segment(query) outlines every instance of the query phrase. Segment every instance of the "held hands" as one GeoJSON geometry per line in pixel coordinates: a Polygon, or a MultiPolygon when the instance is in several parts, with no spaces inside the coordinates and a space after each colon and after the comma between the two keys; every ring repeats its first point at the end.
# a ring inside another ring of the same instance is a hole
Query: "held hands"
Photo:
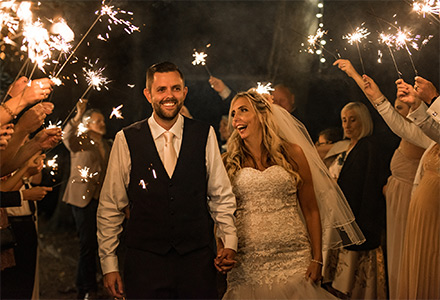
{"type": "Polygon", "coordinates": [[[234,250],[227,248],[219,248],[218,251],[217,256],[214,260],[214,264],[216,268],[220,273],[225,274],[231,270],[235,265],[238,261],[234,260],[236,253],[234,250]]]}
{"type": "Polygon", "coordinates": [[[113,297],[120,299],[124,298],[124,293],[122,279],[119,272],[115,271],[116,272],[111,272],[104,275],[104,286],[107,290],[109,294],[113,297]]]}
{"type": "Polygon", "coordinates": [[[42,153],[38,152],[26,162],[25,169],[26,167],[25,177],[30,177],[39,173],[43,169],[44,165],[44,160],[46,156],[45,154],[40,154],[42,153]]]}
{"type": "Polygon", "coordinates": [[[313,283],[317,283],[322,280],[322,265],[312,260],[306,272],[305,277],[308,281],[310,279],[313,283]]]}

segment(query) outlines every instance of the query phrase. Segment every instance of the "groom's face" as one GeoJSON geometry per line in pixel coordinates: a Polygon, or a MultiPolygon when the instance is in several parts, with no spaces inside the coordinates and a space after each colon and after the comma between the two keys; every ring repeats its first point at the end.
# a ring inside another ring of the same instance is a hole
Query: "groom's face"
{"type": "Polygon", "coordinates": [[[188,89],[184,85],[183,79],[182,79],[177,71],[167,72],[163,73],[155,72],[150,91],[147,87],[144,91],[145,96],[152,105],[154,113],[161,119],[168,121],[171,121],[177,118],[179,112],[183,105],[188,89]]]}

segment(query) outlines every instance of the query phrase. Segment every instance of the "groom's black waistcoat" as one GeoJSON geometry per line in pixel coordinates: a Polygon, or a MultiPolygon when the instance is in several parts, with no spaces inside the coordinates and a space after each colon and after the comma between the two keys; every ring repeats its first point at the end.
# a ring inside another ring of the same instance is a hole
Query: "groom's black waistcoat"
{"type": "Polygon", "coordinates": [[[157,151],[147,120],[140,121],[124,129],[124,132],[130,152],[131,164],[130,182],[127,191],[131,209],[130,217],[126,229],[126,243],[128,247],[144,250],[160,254],[165,254],[173,247],[180,255],[212,244],[213,238],[213,222],[207,206],[207,179],[205,157],[207,139],[209,131],[209,125],[185,118],[182,144],[174,172],[170,180],[157,151]]]}

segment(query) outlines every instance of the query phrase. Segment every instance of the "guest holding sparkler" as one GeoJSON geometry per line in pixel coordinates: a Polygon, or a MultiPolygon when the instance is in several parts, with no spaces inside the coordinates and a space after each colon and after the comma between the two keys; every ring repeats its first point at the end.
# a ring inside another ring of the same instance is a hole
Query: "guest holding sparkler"
{"type": "MultiPolygon", "coordinates": [[[[432,128],[417,125],[409,121],[415,115],[413,104],[417,101],[416,112],[420,106],[420,98],[426,102],[430,102],[438,97],[438,92],[430,82],[420,77],[416,77],[416,89],[409,86],[401,80],[397,80],[398,92],[394,110],[373,80],[364,74],[362,78],[347,60],[339,60],[335,64],[355,80],[369,100],[377,109],[392,130],[403,139],[395,153],[391,165],[392,175],[389,179],[386,189],[387,206],[388,266],[390,293],[390,298],[415,299],[432,299],[439,298],[440,294],[438,289],[440,262],[438,258],[439,249],[438,200],[438,177],[429,175],[439,173],[438,164],[438,144],[434,143],[425,133],[429,133],[435,138],[439,137],[439,131],[426,130],[432,128]],[[420,156],[424,153],[419,164],[420,156]],[[411,103],[409,107],[405,102],[411,103]]],[[[430,117],[423,112],[424,118],[414,117],[420,124],[428,124],[430,117]]]]}
{"type": "Polygon", "coordinates": [[[218,249],[216,261],[224,273],[233,267],[237,240],[234,217],[236,203],[226,172],[222,163],[214,130],[209,125],[184,117],[179,113],[187,94],[183,75],[176,65],[169,62],[152,65],[148,70],[144,94],[153,107],[153,115],[118,132],[112,150],[98,210],[98,236],[102,269],[104,274],[104,285],[112,296],[122,298],[125,292],[127,299],[214,299],[218,297],[216,284],[214,222],[224,247],[218,249]],[[119,271],[116,250],[125,217],[124,210],[128,206],[130,210],[130,216],[125,229],[127,247],[124,268],[124,284],[119,271]]]}
{"type": "Polygon", "coordinates": [[[64,137],[63,142],[70,153],[71,161],[70,176],[63,197],[63,201],[71,205],[80,241],[80,250],[76,280],[77,292],[77,299],[92,298],[96,296],[97,288],[96,276],[97,270],[96,260],[97,256],[96,217],[99,196],[107,165],[110,149],[110,143],[102,137],[106,134],[106,126],[103,115],[98,110],[92,109],[86,111],[88,100],[80,99],[76,105],[77,113],[67,124],[64,130],[64,137]]]}

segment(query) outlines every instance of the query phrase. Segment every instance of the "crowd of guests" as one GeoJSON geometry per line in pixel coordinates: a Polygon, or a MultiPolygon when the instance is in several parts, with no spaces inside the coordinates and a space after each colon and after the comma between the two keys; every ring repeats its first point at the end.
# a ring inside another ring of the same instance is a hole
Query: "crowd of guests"
{"type": "Polygon", "coordinates": [[[44,123],[45,117],[55,109],[51,102],[42,102],[51,94],[53,82],[46,78],[37,79],[30,81],[24,76],[11,85],[0,108],[1,142],[0,150],[1,176],[0,186],[1,192],[1,236],[2,240],[1,257],[1,299],[25,299],[38,298],[38,271],[37,218],[35,201],[41,201],[52,187],[37,186],[41,181],[41,172],[45,156],[44,152],[56,146],[61,140],[61,128],[40,129],[44,123]],[[24,109],[25,112],[18,116],[24,109]]]}
{"type": "MultiPolygon", "coordinates": [[[[357,73],[349,60],[339,59],[333,64],[352,78],[389,127],[401,140],[390,161],[383,158],[382,143],[373,133],[374,124],[368,107],[358,99],[345,105],[340,112],[341,128],[330,128],[321,132],[314,144],[301,120],[307,122],[296,110],[294,93],[286,85],[276,85],[272,95],[261,95],[253,89],[235,94],[220,78],[210,77],[209,82],[222,99],[224,108],[220,126],[220,147],[211,127],[193,119],[183,104],[187,93],[183,73],[172,63],[163,63],[149,67],[144,95],[153,107],[153,116],[118,132],[113,149],[105,138],[104,116],[97,110],[87,110],[87,100],[81,99],[76,106],[77,112],[64,129],[63,142],[71,154],[70,178],[63,200],[71,206],[80,240],[80,251],[76,282],[79,299],[96,297],[97,252],[99,248],[105,287],[113,297],[142,298],[309,299],[440,299],[440,103],[438,90],[430,81],[418,76],[413,85],[397,79],[394,106],[383,94],[372,78],[357,73]],[[124,273],[120,273],[117,252],[123,231],[127,248],[124,273]],[[227,274],[227,291],[218,293],[216,272],[227,274]],[[84,167],[97,176],[82,177],[77,170],[84,167]],[[88,131],[78,133],[80,122],[88,131]]],[[[60,128],[40,129],[54,108],[52,103],[44,101],[52,91],[52,82],[45,78],[30,81],[21,77],[8,90],[8,98],[0,106],[1,196],[1,229],[12,229],[16,239],[14,243],[1,248],[1,299],[38,299],[37,221],[34,202],[42,199],[52,188],[39,186],[45,151],[61,142],[60,128]]]]}

